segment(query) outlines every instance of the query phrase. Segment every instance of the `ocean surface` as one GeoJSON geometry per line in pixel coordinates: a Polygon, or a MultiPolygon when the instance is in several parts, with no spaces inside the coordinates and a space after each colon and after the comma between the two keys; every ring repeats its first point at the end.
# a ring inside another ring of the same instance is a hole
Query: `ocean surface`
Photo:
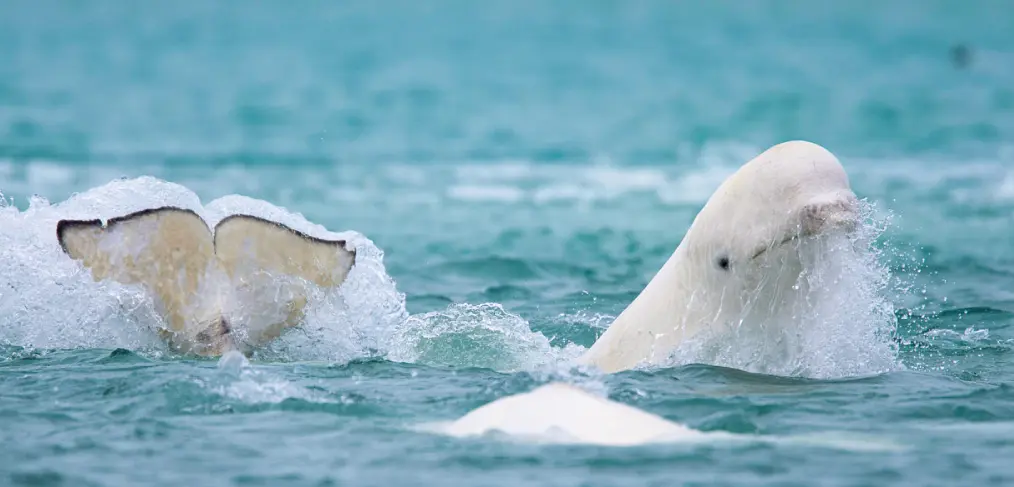
{"type": "Polygon", "coordinates": [[[0,485],[49,486],[204,485],[270,486],[515,485],[929,486],[1014,485],[1014,37],[1012,4],[1003,1],[697,2],[635,1],[219,1],[4,0],[0,6],[0,363],[0,485]],[[794,138],[820,143],[839,157],[866,209],[864,252],[822,290],[838,311],[799,328],[800,346],[788,350],[773,341],[724,343],[712,354],[678,353],[667,366],[603,375],[571,366],[669,258],[702,205],[724,178],[767,147],[794,138]],[[60,218],[109,218],[165,203],[194,208],[211,221],[238,212],[262,214],[314,235],[346,234],[358,249],[357,264],[340,292],[314,299],[305,324],[246,360],[182,357],[169,351],[152,329],[158,320],[150,298],[136,287],[97,282],[59,250],[54,227],[60,218]],[[701,431],[734,433],[746,441],[677,443],[622,448],[532,443],[495,436],[456,439],[417,427],[454,419],[483,404],[551,381],[568,382],[701,431]]]}

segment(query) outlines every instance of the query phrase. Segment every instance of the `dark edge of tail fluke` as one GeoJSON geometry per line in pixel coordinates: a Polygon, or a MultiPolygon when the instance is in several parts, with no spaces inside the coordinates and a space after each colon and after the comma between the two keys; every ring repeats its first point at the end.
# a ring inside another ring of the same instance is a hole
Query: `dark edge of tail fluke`
{"type": "MultiPolygon", "coordinates": [[[[245,218],[272,225],[287,231],[302,239],[320,243],[340,245],[355,258],[357,254],[356,250],[346,248],[347,243],[346,239],[331,240],[313,236],[297,230],[282,223],[255,216],[243,214],[232,214],[219,221],[214,230],[208,227],[210,232],[214,234],[218,227],[229,220],[237,218],[245,218]]],[[[126,221],[152,213],[167,211],[177,211],[191,214],[198,217],[207,227],[207,222],[202,218],[195,211],[172,206],[165,206],[156,208],[144,209],[121,216],[108,219],[106,223],[107,228],[121,222],[126,221]]],[[[73,220],[65,219],[58,222],[56,228],[57,239],[64,253],[70,254],[64,242],[64,232],[69,229],[84,226],[101,226],[102,222],[100,219],[82,220],[73,220]]]]}
{"type": "Polygon", "coordinates": [[[70,252],[64,241],[64,232],[69,229],[77,227],[101,225],[101,220],[97,219],[92,220],[61,220],[57,223],[56,232],[58,241],[62,250],[65,254],[70,255],[70,252]]]}
{"type": "MultiPolygon", "coordinates": [[[[107,228],[118,223],[149,214],[167,211],[172,211],[188,213],[198,217],[203,222],[205,221],[195,211],[187,209],[171,206],[165,206],[141,210],[121,216],[108,219],[106,223],[107,228]]],[[[56,233],[58,241],[64,253],[71,255],[64,242],[64,232],[68,229],[85,226],[101,226],[103,222],[99,219],[83,220],[75,220],[63,219],[58,222],[56,228],[56,233]]]]}
{"type": "MultiPolygon", "coordinates": [[[[282,223],[255,216],[244,214],[233,214],[224,218],[216,224],[215,231],[217,232],[218,227],[230,220],[240,218],[249,219],[272,225],[281,229],[285,230],[302,239],[319,243],[340,245],[345,248],[347,243],[345,239],[331,240],[313,236],[297,230],[282,223]]],[[[345,250],[351,254],[354,260],[356,256],[356,249],[346,249],[345,250]]]]}

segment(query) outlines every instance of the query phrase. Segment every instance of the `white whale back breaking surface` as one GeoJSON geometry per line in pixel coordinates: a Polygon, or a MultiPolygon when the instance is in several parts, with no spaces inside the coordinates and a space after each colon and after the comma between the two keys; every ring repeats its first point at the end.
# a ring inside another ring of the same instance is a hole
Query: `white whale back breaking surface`
{"type": "Polygon", "coordinates": [[[818,256],[827,250],[829,239],[856,228],[858,217],[858,202],[849,185],[848,177],[836,157],[819,145],[797,140],[776,145],[751,160],[723,182],[696,217],[677,249],[636,299],[617,318],[580,361],[610,373],[644,364],[656,365],[665,362],[677,347],[697,335],[752,331],[748,328],[778,328],[781,321],[798,320],[808,292],[806,280],[800,280],[807,254],[818,256]]]}
{"type": "Polygon", "coordinates": [[[706,434],[630,406],[595,395],[575,386],[563,383],[549,383],[530,392],[509,396],[482,406],[451,423],[425,425],[425,429],[456,437],[477,436],[498,433],[536,442],[585,444],[609,446],[631,446],[649,443],[701,439],[706,434]]]}
{"type": "Polygon", "coordinates": [[[728,433],[723,431],[700,431],[651,413],[605,398],[571,385],[562,383],[549,383],[529,392],[505,397],[482,406],[454,421],[422,424],[412,428],[418,431],[449,436],[455,438],[504,437],[515,442],[613,447],[658,446],[662,444],[693,444],[723,442],[762,443],[796,446],[804,448],[816,447],[856,452],[903,452],[908,446],[888,438],[829,431],[797,436],[776,436],[728,433]]]}

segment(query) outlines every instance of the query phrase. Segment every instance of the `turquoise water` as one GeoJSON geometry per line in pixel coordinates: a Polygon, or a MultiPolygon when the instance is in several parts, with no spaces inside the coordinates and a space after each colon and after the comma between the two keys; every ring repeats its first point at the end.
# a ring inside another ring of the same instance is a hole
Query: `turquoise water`
{"type": "Polygon", "coordinates": [[[0,7],[0,190],[10,202],[0,212],[0,485],[1004,485],[1014,482],[1014,230],[1014,13],[1006,2],[470,2],[91,2],[10,0],[0,7]],[[751,361],[733,354],[677,357],[670,366],[600,376],[567,367],[638,293],[677,245],[697,211],[723,178],[768,146],[796,137],[820,143],[838,155],[868,208],[872,261],[854,265],[849,286],[828,290],[846,302],[838,318],[811,325],[822,332],[793,354],[751,361]],[[91,281],[58,250],[54,230],[58,218],[112,216],[167,201],[196,208],[215,218],[231,211],[258,211],[312,232],[353,232],[361,257],[343,295],[319,299],[305,325],[244,363],[175,356],[153,335],[151,302],[136,289],[91,281]],[[417,430],[418,423],[451,420],[495,398],[529,390],[551,380],[569,381],[699,430],[752,435],[757,441],[615,448],[527,444],[495,438],[457,439],[417,430]],[[964,68],[953,63],[950,49],[960,42],[972,50],[964,68]]]}

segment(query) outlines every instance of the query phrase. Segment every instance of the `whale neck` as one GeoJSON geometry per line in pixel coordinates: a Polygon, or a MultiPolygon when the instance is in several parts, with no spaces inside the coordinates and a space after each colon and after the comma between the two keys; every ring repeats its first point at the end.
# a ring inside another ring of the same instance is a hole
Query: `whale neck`
{"type": "Polygon", "coordinates": [[[699,331],[708,317],[700,316],[706,307],[694,306],[694,299],[705,299],[695,294],[698,289],[703,291],[704,287],[696,285],[694,280],[705,278],[693,273],[685,247],[680,245],[642,291],[578,361],[583,364],[593,366],[607,373],[634,368],[643,363],[656,363],[665,359],[676,346],[699,331]]]}

